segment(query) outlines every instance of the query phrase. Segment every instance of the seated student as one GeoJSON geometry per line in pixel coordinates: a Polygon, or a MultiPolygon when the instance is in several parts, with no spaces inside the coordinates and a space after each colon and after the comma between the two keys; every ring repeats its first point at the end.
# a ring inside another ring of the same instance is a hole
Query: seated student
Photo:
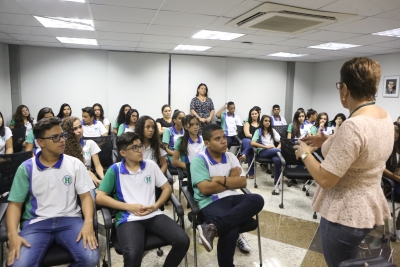
{"type": "Polygon", "coordinates": [[[161,145],[159,137],[158,128],[155,121],[151,117],[147,116],[142,116],[136,123],[135,131],[139,136],[139,138],[144,147],[143,151],[143,158],[146,160],[152,160],[159,165],[162,172],[166,173],[167,169],[167,165],[166,156],[167,154],[165,150],[161,148],[161,145]]]}
{"type": "Polygon", "coordinates": [[[83,140],[84,129],[79,118],[72,116],[67,118],[63,121],[61,125],[64,132],[68,133],[69,138],[66,141],[65,154],[72,156],[77,158],[83,162],[92,180],[97,187],[100,183],[104,176],[104,172],[98,154],[101,150],[95,141],[91,140],[83,140]],[[97,178],[92,169],[92,161],[95,168],[96,173],[100,179],[97,178]]]}
{"type": "MultiPolygon", "coordinates": [[[[255,131],[256,131],[260,124],[260,115],[257,110],[254,106],[249,112],[249,114],[243,128],[244,132],[245,138],[242,139],[242,150],[241,155],[239,158],[240,161],[245,161],[251,148],[251,140],[255,131]]],[[[249,175],[249,178],[252,179],[254,178],[254,175],[249,175]]],[[[248,162],[249,165],[252,162],[248,162]]]]}
{"type": "Polygon", "coordinates": [[[169,243],[172,247],[165,261],[163,266],[178,266],[185,256],[190,244],[189,238],[183,229],[173,220],[162,213],[159,209],[170,197],[172,190],[170,185],[158,166],[151,160],[143,160],[143,144],[140,142],[138,134],[131,132],[127,132],[122,135],[117,137],[117,147],[124,159],[120,163],[116,163],[109,168],[99,188],[96,199],[97,204],[117,210],[116,219],[116,230],[123,254],[124,262],[124,266],[141,266],[143,254],[146,233],[150,233],[158,236],[169,243]],[[155,199],[155,187],[161,188],[162,192],[158,200],[155,199]]]}
{"type": "MultiPolygon", "coordinates": [[[[253,109],[257,111],[259,116],[261,116],[261,108],[259,106],[255,106],[251,109],[253,109]]],[[[244,121],[243,120],[243,125],[250,120],[249,119],[249,118],[246,117],[244,121]]]]}
{"type": "Polygon", "coordinates": [[[224,132],[221,127],[215,124],[209,124],[204,128],[202,133],[205,144],[207,148],[192,159],[190,169],[192,176],[192,184],[194,191],[194,198],[200,207],[199,219],[205,222],[197,226],[202,244],[209,253],[213,248],[213,241],[216,236],[219,236],[217,249],[218,265],[229,267],[234,266],[233,262],[235,250],[236,242],[239,236],[239,225],[249,220],[263,209],[264,200],[259,194],[240,194],[234,189],[245,188],[247,183],[245,175],[243,170],[240,166],[238,159],[231,152],[226,152],[227,142],[224,132]]]}
{"type": "MultiPolygon", "coordinates": [[[[72,110],[69,104],[65,103],[61,105],[59,112],[56,117],[57,117],[62,121],[66,118],[72,115],[72,110]]],[[[39,121],[39,118],[36,119],[39,121]]]]}
{"type": "Polygon", "coordinates": [[[328,123],[328,127],[329,125],[332,129],[332,134],[336,133],[339,128],[344,121],[346,120],[346,116],[342,113],[338,113],[334,118],[333,120],[328,123]]]}
{"type": "MultiPolygon", "coordinates": [[[[35,155],[41,150],[39,145],[38,145],[33,133],[33,130],[30,130],[27,136],[25,141],[26,145],[26,147],[25,151],[33,151],[33,155],[35,155]]],[[[38,121],[39,121],[44,118],[49,118],[54,117],[54,114],[51,108],[46,107],[41,109],[40,109],[37,116],[38,121]]]]}
{"type": "Polygon", "coordinates": [[[329,118],[327,113],[323,112],[322,112],[318,114],[318,115],[314,125],[310,129],[310,134],[313,135],[317,135],[317,136],[321,135],[321,131],[322,132],[326,135],[331,135],[333,134],[333,130],[332,127],[328,126],[328,124],[329,118]]]}
{"type": "Polygon", "coordinates": [[[4,121],[2,113],[0,111],[0,154],[12,154],[13,152],[13,146],[12,133],[9,127],[7,127],[4,125],[4,121]]]}
{"type": "Polygon", "coordinates": [[[293,122],[289,124],[287,131],[288,132],[287,137],[289,139],[300,139],[308,135],[310,131],[310,124],[308,124],[308,125],[304,123],[305,119],[305,112],[303,111],[296,111],[293,118],[293,122]]]}
{"type": "Polygon", "coordinates": [[[110,130],[110,121],[106,118],[104,116],[104,110],[101,104],[97,103],[96,102],[93,106],[94,111],[95,115],[95,120],[102,122],[105,127],[108,133],[110,130]]]}
{"type": "Polygon", "coordinates": [[[190,115],[186,115],[182,121],[185,131],[183,136],[179,137],[174,144],[174,148],[172,160],[172,165],[179,168],[186,169],[186,163],[190,163],[193,157],[197,154],[204,150],[205,146],[202,138],[199,134],[200,126],[200,122],[199,118],[192,114],[188,114],[190,115]]]}
{"type": "Polygon", "coordinates": [[[171,107],[168,105],[163,105],[161,111],[162,109],[162,113],[163,117],[156,120],[157,126],[159,130],[159,134],[162,135],[163,135],[165,129],[172,127],[173,123],[172,124],[171,111],[171,107]]]}
{"type": "Polygon", "coordinates": [[[184,130],[182,122],[185,116],[185,114],[183,111],[175,110],[173,115],[172,118],[173,126],[169,128],[165,129],[164,133],[163,134],[162,141],[165,151],[167,152],[169,161],[170,161],[171,163],[173,154],[175,142],[176,142],[178,138],[184,135],[184,130]]]}
{"type": "Polygon", "coordinates": [[[139,117],[139,112],[135,109],[130,109],[125,115],[125,122],[123,123],[119,126],[117,136],[119,136],[127,132],[134,132],[135,130],[135,125],[139,117]]]}
{"type": "Polygon", "coordinates": [[[304,108],[301,107],[297,109],[297,111],[305,113],[305,112],[304,108]]]}
{"type": "Polygon", "coordinates": [[[89,191],[94,187],[84,165],[76,158],[63,154],[66,136],[59,124],[59,119],[54,117],[40,120],[34,127],[33,131],[41,150],[36,156],[22,163],[16,172],[8,199],[10,201],[7,211],[6,219],[9,242],[9,251],[7,265],[15,267],[40,266],[50,244],[54,242],[66,249],[75,261],[71,266],[96,266],[99,260],[99,253],[97,240],[93,228],[93,220],[94,208],[92,196],[89,191]],[[77,200],[78,194],[81,202],[82,212],[77,200]],[[19,223],[21,231],[18,233],[19,223]],[[81,217],[83,212],[84,221],[81,217]]]}
{"type": "Polygon", "coordinates": [[[15,114],[14,114],[10,123],[10,129],[26,127],[26,132],[25,136],[27,136],[29,132],[33,127],[36,122],[34,118],[30,116],[30,113],[28,107],[24,105],[21,105],[17,107],[15,114]]]}
{"type": "Polygon", "coordinates": [[[92,107],[84,107],[86,108],[82,108],[82,125],[84,128],[84,137],[94,137],[107,136],[108,134],[107,130],[101,122],[95,120],[95,115],[94,111],[92,107]]]}
{"type": "Polygon", "coordinates": [[[308,124],[312,125],[310,127],[315,124],[316,118],[317,120],[318,112],[316,110],[310,109],[307,112],[307,118],[304,123],[307,125],[308,124]]]}
{"type": "MultiPolygon", "coordinates": [[[[279,157],[277,153],[281,151],[280,136],[276,130],[272,128],[271,121],[271,117],[267,115],[262,115],[261,122],[259,127],[253,136],[251,143],[252,146],[257,147],[257,152],[260,158],[272,158],[274,165],[274,184],[275,186],[280,176],[281,166],[281,162],[279,157]],[[274,143],[278,143],[277,147],[274,143]]],[[[254,157],[254,153],[251,149],[249,159],[250,164],[254,157]]],[[[254,163],[249,172],[249,174],[254,174],[254,163]]],[[[275,189],[275,193],[279,193],[279,189],[277,186],[275,189]]]]}
{"type": "Polygon", "coordinates": [[[216,117],[220,119],[221,119],[221,126],[225,133],[227,141],[228,147],[229,150],[231,146],[231,145],[234,140],[235,136],[237,136],[237,125],[238,125],[242,126],[242,122],[240,118],[236,113],[235,115],[235,104],[232,102],[228,102],[217,112],[216,117]]]}
{"type": "Polygon", "coordinates": [[[276,104],[274,104],[272,109],[273,115],[271,118],[272,118],[272,126],[287,125],[287,123],[284,117],[280,116],[280,106],[276,104]]]}
{"type": "Polygon", "coordinates": [[[117,134],[120,125],[125,122],[125,116],[127,112],[131,109],[131,106],[127,104],[125,104],[121,106],[117,119],[115,121],[113,128],[113,133],[117,134]]]}

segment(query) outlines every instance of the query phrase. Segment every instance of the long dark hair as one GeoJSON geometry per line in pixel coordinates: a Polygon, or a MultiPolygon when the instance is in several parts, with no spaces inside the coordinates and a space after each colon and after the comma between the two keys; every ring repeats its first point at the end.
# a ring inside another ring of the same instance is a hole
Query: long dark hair
{"type": "MultiPolygon", "coordinates": [[[[252,107],[254,108],[250,109],[248,116],[248,121],[250,125],[252,123],[252,119],[251,114],[254,110],[255,111],[258,113],[257,107],[256,109],[256,107],[252,107]]],[[[258,124],[260,124],[260,115],[258,114],[257,120],[258,124]]]]}
{"type": "Polygon", "coordinates": [[[5,136],[5,125],[4,118],[1,112],[0,111],[0,116],[2,120],[2,123],[0,127],[0,136],[3,137],[5,136]]]}
{"type": "Polygon", "coordinates": [[[37,116],[37,121],[38,121],[44,118],[45,114],[50,113],[51,113],[54,118],[54,113],[51,108],[47,107],[43,107],[45,108],[40,109],[37,116]]]}
{"type": "MultiPolygon", "coordinates": [[[[186,114],[184,112],[177,109],[175,110],[174,111],[174,112],[172,116],[172,124],[175,125],[174,119],[175,120],[176,120],[180,113],[186,114]]],[[[183,127],[183,124],[182,125],[183,127]]]]}
{"type": "Polygon", "coordinates": [[[300,137],[300,129],[302,125],[301,126],[298,119],[300,115],[300,114],[304,114],[305,116],[305,112],[303,111],[296,111],[296,113],[294,115],[292,125],[292,138],[299,137],[300,137]]]}
{"type": "Polygon", "coordinates": [[[61,120],[64,116],[64,115],[63,111],[66,106],[68,106],[70,109],[70,117],[72,114],[72,110],[69,104],[65,103],[61,105],[59,112],[56,117],[60,118],[61,120]]]}
{"type": "Polygon", "coordinates": [[[154,132],[152,137],[150,140],[150,146],[153,150],[154,152],[154,156],[156,160],[156,162],[159,162],[160,156],[160,146],[161,146],[159,137],[159,133],[158,128],[155,121],[152,117],[146,115],[139,118],[135,125],[135,131],[139,136],[141,142],[143,145],[146,137],[144,136],[145,124],[146,121],[149,120],[153,121],[154,125],[154,132]]]}
{"type": "Polygon", "coordinates": [[[206,90],[205,96],[208,97],[208,88],[206,84],[202,83],[197,87],[196,93],[196,97],[200,95],[199,94],[198,90],[199,90],[201,86],[205,86],[206,90]]]}
{"type": "MultiPolygon", "coordinates": [[[[97,121],[101,121],[103,124],[104,118],[104,110],[101,104],[97,103],[96,103],[92,106],[93,110],[94,110],[97,105],[100,109],[100,113],[99,120],[97,121]]],[[[96,116],[95,114],[95,119],[97,120],[96,116]]]]}
{"type": "Polygon", "coordinates": [[[19,105],[21,106],[18,106],[14,115],[13,114],[14,123],[15,121],[14,127],[17,128],[21,128],[25,126],[22,114],[22,109],[24,108],[28,109],[29,114],[27,119],[31,124],[33,127],[33,118],[32,118],[28,107],[24,105],[19,105]]]}
{"type": "Polygon", "coordinates": [[[65,140],[65,147],[64,154],[72,156],[78,158],[80,161],[84,163],[83,152],[82,148],[78,140],[75,135],[73,127],[73,125],[76,120],[80,121],[80,119],[76,117],[70,116],[69,117],[62,121],[61,126],[64,132],[68,132],[69,136],[70,137],[65,140]]]}
{"type": "MultiPolygon", "coordinates": [[[[132,113],[136,112],[137,113],[137,117],[139,120],[139,112],[135,109],[131,109],[126,113],[125,118],[125,124],[129,125],[130,124],[130,120],[132,113]]],[[[136,129],[136,124],[137,122],[136,120],[135,127],[136,129]]]]}
{"type": "Polygon", "coordinates": [[[334,118],[331,122],[330,120],[330,125],[334,127],[336,127],[336,119],[339,117],[341,117],[342,121],[342,123],[346,120],[346,116],[342,113],[338,113],[334,118]]]}
{"type": "Polygon", "coordinates": [[[190,124],[191,120],[196,119],[200,125],[200,121],[195,115],[191,114],[189,114],[185,116],[186,117],[182,120],[182,124],[184,128],[184,136],[180,137],[182,139],[179,145],[178,149],[180,153],[181,154],[188,155],[188,139],[190,135],[188,129],[185,128],[186,127],[190,128],[190,124]]]}
{"type": "Polygon", "coordinates": [[[329,122],[328,124],[329,120],[329,117],[327,113],[326,112],[322,112],[320,113],[319,113],[316,119],[315,124],[314,124],[317,129],[319,128],[321,118],[323,117],[321,116],[326,116],[326,122],[324,126],[325,130],[327,129],[329,122]]]}
{"type": "Polygon", "coordinates": [[[265,118],[269,118],[270,122],[270,124],[268,128],[267,129],[268,133],[270,134],[272,139],[271,138],[272,142],[275,142],[275,138],[274,133],[272,126],[272,120],[271,116],[267,115],[263,115],[261,118],[260,123],[258,128],[261,129],[261,136],[265,135],[264,134],[264,120],[265,118]]]}
{"type": "Polygon", "coordinates": [[[131,108],[132,107],[128,104],[125,104],[121,106],[118,117],[117,118],[117,122],[118,126],[125,122],[125,116],[124,109],[127,107],[131,108]]]}
{"type": "MultiPolygon", "coordinates": [[[[391,154],[386,163],[386,169],[387,169],[392,172],[393,172],[397,169],[396,168],[400,167],[400,161],[397,160],[397,151],[400,151],[400,137],[395,143],[394,141],[393,149],[391,154]]],[[[394,122],[394,126],[398,126],[398,130],[400,130],[400,124],[396,122],[394,122]]]]}

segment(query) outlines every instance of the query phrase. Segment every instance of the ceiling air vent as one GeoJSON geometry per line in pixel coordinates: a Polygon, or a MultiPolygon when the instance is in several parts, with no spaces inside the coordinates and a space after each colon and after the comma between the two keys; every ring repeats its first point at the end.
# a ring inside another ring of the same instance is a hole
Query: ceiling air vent
{"type": "Polygon", "coordinates": [[[318,11],[270,3],[265,3],[227,23],[228,26],[278,32],[289,33],[297,33],[320,27],[346,19],[353,15],[318,11]]]}

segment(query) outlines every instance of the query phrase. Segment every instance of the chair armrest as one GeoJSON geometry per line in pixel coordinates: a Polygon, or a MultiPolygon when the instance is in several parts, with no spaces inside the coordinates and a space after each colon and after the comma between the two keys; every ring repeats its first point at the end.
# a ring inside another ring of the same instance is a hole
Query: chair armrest
{"type": "Polygon", "coordinates": [[[391,187],[394,188],[395,188],[395,184],[393,180],[384,176],[382,176],[382,179],[389,183],[390,183],[391,187]]]}
{"type": "Polygon", "coordinates": [[[5,217],[6,212],[8,205],[8,203],[1,203],[0,206],[0,223],[5,217]]]}
{"type": "Polygon", "coordinates": [[[171,194],[171,195],[170,199],[172,203],[175,208],[176,212],[176,214],[180,217],[184,216],[184,211],[182,206],[176,198],[175,195],[171,194]]]}
{"type": "Polygon", "coordinates": [[[286,166],[286,162],[281,153],[282,152],[277,152],[278,157],[279,157],[281,162],[281,166],[286,166]]]}
{"type": "Polygon", "coordinates": [[[240,145],[242,144],[242,140],[236,135],[233,137],[238,141],[240,145]]]}
{"type": "Polygon", "coordinates": [[[187,187],[182,187],[182,191],[192,211],[193,216],[194,215],[198,215],[200,210],[198,206],[196,201],[194,199],[192,195],[189,191],[187,187]]]}
{"type": "Polygon", "coordinates": [[[243,193],[244,194],[252,194],[248,188],[242,188],[240,189],[243,193]]]}
{"type": "Polygon", "coordinates": [[[109,230],[110,229],[112,228],[112,218],[111,213],[109,208],[104,207],[100,207],[104,220],[105,229],[109,230]]]}
{"type": "Polygon", "coordinates": [[[165,175],[167,179],[169,184],[172,185],[173,185],[173,178],[171,174],[167,168],[165,175]]]}
{"type": "Polygon", "coordinates": [[[320,155],[317,154],[319,153],[313,152],[313,156],[321,163],[323,162],[323,160],[320,155]]]}
{"type": "Polygon", "coordinates": [[[185,177],[184,176],[183,169],[178,167],[177,168],[178,178],[181,182],[185,177]]]}

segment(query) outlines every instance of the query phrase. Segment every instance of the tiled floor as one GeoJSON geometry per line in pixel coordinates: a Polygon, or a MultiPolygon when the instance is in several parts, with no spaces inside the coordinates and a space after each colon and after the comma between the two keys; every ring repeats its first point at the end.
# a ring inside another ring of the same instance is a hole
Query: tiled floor
{"type": "MultiPolygon", "coordinates": [[[[272,196],[273,181],[263,167],[257,166],[257,180],[258,188],[254,188],[253,180],[248,180],[248,187],[253,193],[257,193],[263,196],[265,201],[264,210],[259,214],[261,239],[262,262],[264,267],[278,267],[282,266],[293,267],[299,266],[303,267],[326,266],[321,250],[318,227],[320,219],[313,219],[313,211],[311,205],[312,198],[315,186],[310,190],[311,195],[307,197],[301,189],[302,183],[288,187],[284,184],[284,209],[278,208],[281,201],[281,195],[272,196]]],[[[381,242],[382,227],[379,227],[368,236],[366,240],[369,245],[369,250],[359,250],[359,257],[368,257],[382,253],[385,258],[389,258],[392,250],[394,263],[400,266],[400,242],[388,243],[381,242]]],[[[246,254],[241,252],[237,249],[235,255],[235,265],[239,267],[250,266],[260,266],[257,236],[257,230],[244,234],[253,251],[246,254]]],[[[212,267],[217,266],[216,249],[209,253],[201,246],[197,244],[198,262],[198,267],[212,267]]],[[[154,267],[162,266],[169,248],[163,247],[164,255],[158,258],[155,250],[148,253],[143,259],[142,266],[154,267]]],[[[193,240],[190,222],[185,217],[185,228],[191,239],[191,244],[187,256],[188,266],[194,266],[193,258],[193,240]]],[[[111,248],[112,266],[118,267],[123,266],[122,256],[117,254],[111,248]]],[[[100,235],[101,262],[105,254],[105,237],[100,235]]],[[[171,216],[171,205],[168,205],[165,212],[171,216]]],[[[175,190],[179,184],[175,182],[175,190]]],[[[390,229],[392,231],[391,223],[389,223],[390,229]]],[[[389,230],[387,226],[386,230],[387,234],[389,230]]],[[[185,266],[183,262],[180,266],[185,266]]]]}

